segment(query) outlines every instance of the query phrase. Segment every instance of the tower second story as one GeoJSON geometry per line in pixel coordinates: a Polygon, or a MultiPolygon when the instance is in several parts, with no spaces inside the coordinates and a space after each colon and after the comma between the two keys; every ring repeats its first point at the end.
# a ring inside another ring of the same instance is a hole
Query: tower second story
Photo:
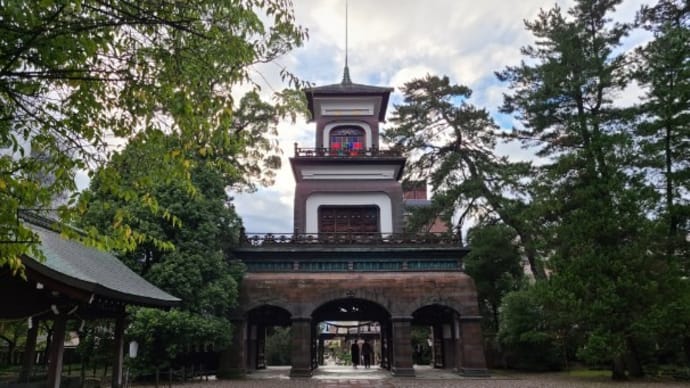
{"type": "Polygon", "coordinates": [[[406,158],[397,153],[381,149],[379,139],[380,123],[384,122],[391,88],[351,83],[347,66],[341,83],[311,88],[305,91],[310,112],[316,127],[314,148],[302,148],[295,144],[295,155],[290,160],[296,183],[294,210],[294,221],[295,233],[314,235],[390,234],[402,232],[403,212],[402,188],[400,182],[406,158]]]}

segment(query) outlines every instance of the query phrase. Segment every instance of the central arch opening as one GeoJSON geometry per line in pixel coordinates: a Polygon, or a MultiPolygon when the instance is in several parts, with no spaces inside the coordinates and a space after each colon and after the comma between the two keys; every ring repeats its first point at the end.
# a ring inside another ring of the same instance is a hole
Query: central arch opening
{"type": "Polygon", "coordinates": [[[312,314],[312,321],[315,326],[315,338],[313,368],[328,365],[338,365],[351,366],[355,368],[361,367],[365,369],[378,367],[389,369],[391,353],[390,320],[391,316],[387,309],[377,303],[368,300],[357,298],[344,298],[328,302],[318,307],[312,314]]]}

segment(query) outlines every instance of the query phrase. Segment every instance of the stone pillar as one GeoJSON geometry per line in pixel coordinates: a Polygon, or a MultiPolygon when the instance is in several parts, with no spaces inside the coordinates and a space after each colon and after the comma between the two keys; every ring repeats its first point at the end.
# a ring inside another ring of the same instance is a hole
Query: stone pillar
{"type": "Polygon", "coordinates": [[[458,354],[456,347],[457,339],[461,336],[455,324],[452,322],[440,325],[440,333],[442,336],[442,345],[443,363],[442,367],[446,369],[454,369],[457,363],[456,359],[458,354]]]}
{"type": "Polygon", "coordinates": [[[311,324],[311,346],[312,344],[311,351],[311,367],[313,371],[319,367],[318,358],[318,330],[316,324],[311,324]]]}
{"type": "Polygon", "coordinates": [[[124,351],[125,316],[121,315],[116,318],[114,336],[114,354],[112,373],[112,388],[120,388],[123,384],[123,373],[124,351]]]}
{"type": "Polygon", "coordinates": [[[391,371],[394,376],[407,377],[414,377],[415,373],[413,368],[413,364],[411,342],[411,317],[392,317],[392,349],[393,353],[392,362],[392,367],[391,371]]]}
{"type": "Polygon", "coordinates": [[[65,333],[67,318],[65,315],[57,315],[54,321],[53,328],[53,334],[49,353],[47,383],[46,388],[60,388],[61,376],[63,364],[63,357],[65,333]]]}
{"type": "Polygon", "coordinates": [[[292,341],[291,352],[292,366],[290,372],[290,377],[311,377],[312,371],[311,365],[312,363],[312,341],[311,337],[312,331],[311,318],[305,317],[296,317],[292,319],[292,341]]]}
{"type": "Polygon", "coordinates": [[[392,349],[391,322],[388,321],[381,325],[382,334],[381,355],[381,364],[383,368],[390,370],[391,368],[392,349]]]}
{"type": "Polygon", "coordinates": [[[257,338],[259,327],[255,324],[248,324],[247,327],[248,332],[247,347],[246,345],[247,359],[246,366],[248,372],[258,369],[258,343],[257,338]]]}
{"type": "Polygon", "coordinates": [[[233,327],[233,332],[232,341],[228,348],[221,352],[219,362],[217,373],[217,377],[223,379],[243,377],[246,373],[246,363],[247,327],[246,320],[231,320],[233,327]]]}
{"type": "Polygon", "coordinates": [[[318,364],[322,366],[323,364],[324,366],[325,359],[324,361],[325,344],[324,339],[320,337],[318,340],[318,364]]]}
{"type": "Polygon", "coordinates": [[[444,358],[444,345],[443,338],[442,325],[438,324],[434,324],[432,327],[432,364],[434,368],[443,368],[448,366],[448,364],[444,358]]]}
{"type": "Polygon", "coordinates": [[[257,325],[256,334],[256,349],[255,347],[256,355],[256,369],[266,369],[267,365],[265,349],[266,349],[266,326],[262,325],[257,325]]]}
{"type": "Polygon", "coordinates": [[[461,316],[459,319],[459,327],[461,342],[461,359],[459,372],[466,376],[488,376],[489,374],[487,369],[483,346],[483,341],[480,324],[481,316],[461,316]]]}
{"type": "Polygon", "coordinates": [[[456,373],[462,373],[463,365],[463,352],[464,346],[459,316],[455,315],[453,319],[453,331],[455,335],[454,339],[455,339],[453,347],[455,356],[453,368],[456,373]]]}
{"type": "Polygon", "coordinates": [[[30,379],[35,362],[36,352],[36,346],[39,324],[39,320],[34,320],[32,327],[28,330],[27,335],[22,364],[22,368],[19,375],[19,382],[26,382],[30,379]]]}

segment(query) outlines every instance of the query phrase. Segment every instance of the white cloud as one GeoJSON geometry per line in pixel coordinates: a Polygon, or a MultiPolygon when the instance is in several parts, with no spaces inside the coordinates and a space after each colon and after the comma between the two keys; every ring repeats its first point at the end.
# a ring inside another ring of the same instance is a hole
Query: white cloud
{"type": "MultiPolygon", "coordinates": [[[[534,20],[540,8],[549,9],[557,2],[565,11],[575,1],[529,0],[508,2],[501,0],[485,0],[481,2],[462,0],[407,1],[401,0],[349,0],[349,64],[353,82],[400,88],[407,81],[427,74],[448,75],[453,82],[465,84],[475,90],[471,102],[487,108],[505,129],[515,123],[514,119],[496,115],[506,86],[495,79],[493,72],[521,61],[520,47],[533,43],[533,36],[525,30],[523,20],[534,20]]],[[[310,40],[303,46],[278,62],[305,80],[321,85],[340,82],[345,59],[345,0],[294,0],[297,22],[309,29],[310,40]]],[[[239,214],[243,216],[248,231],[292,231],[292,207],[294,182],[287,158],[293,154],[294,141],[305,147],[314,146],[314,123],[302,123],[295,125],[282,123],[280,127],[281,141],[285,153],[275,186],[250,194],[237,195],[235,204],[239,214]]],[[[523,149],[518,142],[499,144],[497,151],[515,160],[535,160],[533,150],[523,149]]],[[[631,21],[643,0],[627,0],[617,8],[616,20],[631,21]]],[[[270,64],[258,68],[273,89],[282,89],[276,65],[270,64]]],[[[623,50],[643,44],[650,36],[635,32],[624,41],[623,50]]],[[[633,85],[621,98],[620,104],[629,104],[639,95],[640,89],[633,85]]]]}
{"type": "Polygon", "coordinates": [[[436,74],[437,72],[432,68],[427,66],[421,65],[415,65],[417,66],[406,67],[402,68],[395,73],[391,78],[388,85],[398,90],[407,82],[413,79],[418,78],[424,77],[428,74],[436,74]]]}

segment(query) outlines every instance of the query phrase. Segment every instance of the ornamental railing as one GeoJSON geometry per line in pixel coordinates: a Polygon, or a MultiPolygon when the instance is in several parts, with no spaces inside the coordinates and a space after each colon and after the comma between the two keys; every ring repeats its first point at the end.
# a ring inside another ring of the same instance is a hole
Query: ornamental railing
{"type": "Polygon", "coordinates": [[[256,233],[242,234],[240,241],[242,246],[261,247],[288,245],[384,245],[388,246],[397,245],[423,245],[446,246],[461,246],[461,239],[455,234],[449,233],[338,233],[256,233]]]}
{"type": "Polygon", "coordinates": [[[434,257],[419,259],[363,259],[357,258],[323,259],[247,259],[243,260],[248,272],[328,272],[332,273],[355,272],[414,272],[437,271],[463,271],[462,259],[439,259],[434,257]]]}
{"type": "Polygon", "coordinates": [[[402,153],[400,151],[388,149],[380,149],[376,147],[372,147],[367,149],[331,148],[317,147],[319,148],[299,148],[297,143],[294,144],[294,153],[295,157],[341,157],[345,158],[354,157],[402,157],[402,153]]]}

